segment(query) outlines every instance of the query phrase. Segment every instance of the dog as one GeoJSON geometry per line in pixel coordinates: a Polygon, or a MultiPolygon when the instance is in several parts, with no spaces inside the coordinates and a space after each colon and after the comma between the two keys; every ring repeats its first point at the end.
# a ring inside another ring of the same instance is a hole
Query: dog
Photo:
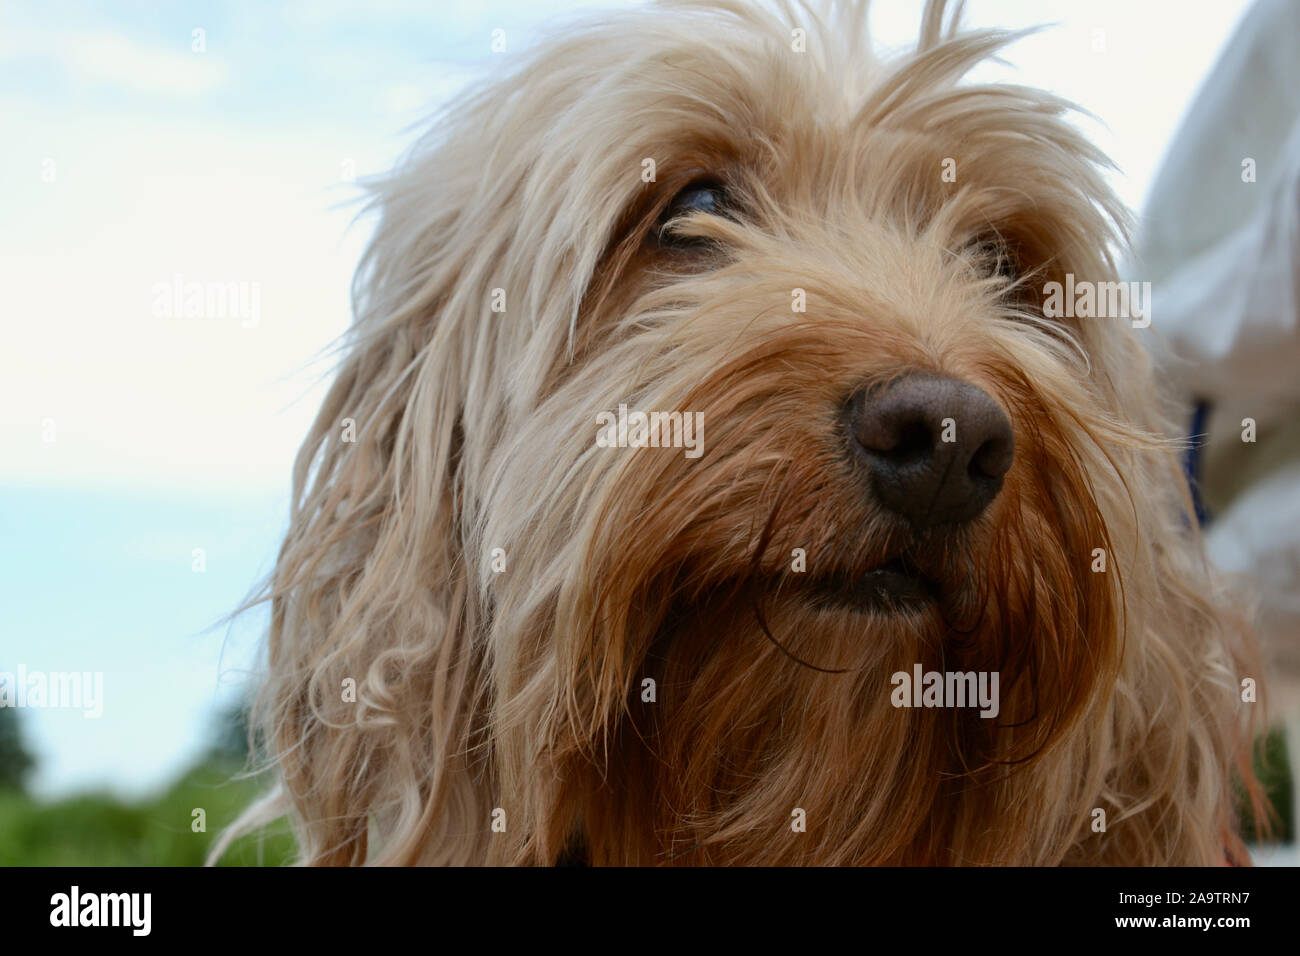
{"type": "Polygon", "coordinates": [[[864,5],[763,5],[714,0],[619,12],[563,35],[451,105],[396,170],[373,186],[378,223],[354,284],[355,319],[338,373],[295,465],[291,523],[266,592],[273,609],[257,721],[278,784],[248,818],[289,815],[307,864],[859,865],[1247,864],[1233,788],[1259,796],[1250,765],[1258,666],[1241,601],[1206,565],[1170,420],[1134,321],[1049,308],[1050,289],[1113,282],[1129,219],[1103,179],[1107,160],[1068,120],[1071,106],[1042,91],[963,78],[1019,34],[959,29],[960,8],[928,2],[916,49],[892,60],[872,54],[864,5]]]}

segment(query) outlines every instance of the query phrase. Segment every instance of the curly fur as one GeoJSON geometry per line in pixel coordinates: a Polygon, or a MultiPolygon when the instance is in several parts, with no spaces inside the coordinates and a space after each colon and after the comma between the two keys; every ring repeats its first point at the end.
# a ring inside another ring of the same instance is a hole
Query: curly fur
{"type": "Polygon", "coordinates": [[[452,105],[373,197],[381,217],[356,283],[355,322],[338,376],[296,462],[293,518],[268,590],[273,616],[258,717],[280,787],[245,823],[288,812],[309,864],[549,864],[575,856],[596,864],[1209,864],[1246,858],[1234,825],[1233,776],[1252,787],[1240,678],[1254,675],[1250,637],[1204,559],[1140,334],[1115,319],[1048,320],[1035,290],[1066,273],[1106,282],[1127,219],[1100,174],[1106,160],[1065,118],[1070,106],[1032,88],[957,82],[1016,34],[959,31],[943,1],[928,5],[917,50],[888,62],[870,52],[863,5],[761,7],[723,0],[617,14],[557,39],[503,77],[452,105]],[[863,491],[835,424],[846,395],[914,368],[972,381],[998,401],[1013,422],[1016,456],[1002,493],[977,523],[911,543],[948,589],[929,615],[867,615],[808,602],[806,582],[870,567],[902,546],[903,533],[863,491]],[[1000,671],[1003,713],[993,722],[960,711],[892,708],[889,675],[912,666],[1000,671]],[[595,413],[618,406],[704,412],[705,455],[595,447],[595,413]],[[741,211],[734,219],[694,216],[682,227],[709,243],[703,264],[657,253],[653,227],[673,193],[704,174],[726,183],[741,211]],[[987,266],[990,244],[1016,263],[1019,281],[987,266]],[[807,574],[789,572],[792,548],[807,550],[807,574]],[[641,702],[643,678],[658,680],[658,702],[641,702]],[[644,157],[657,160],[657,183],[640,181],[644,157]],[[807,30],[807,53],[791,50],[792,28],[807,30]],[[794,807],[807,811],[807,833],[791,832],[794,807]],[[807,313],[791,312],[793,288],[806,290],[807,313]],[[1093,808],[1108,812],[1106,832],[1091,832],[1093,808]],[[1092,572],[1093,549],[1107,550],[1108,571],[1092,572]],[[356,421],[356,442],[340,441],[342,419],[356,421]],[[358,682],[356,703],[340,699],[344,679],[358,682]],[[496,288],[506,290],[506,313],[489,311],[496,288]],[[957,182],[939,176],[946,157],[957,161],[957,182]],[[493,809],[505,810],[506,832],[491,832],[493,809]],[[506,572],[492,571],[492,549],[504,549],[506,572]]]}

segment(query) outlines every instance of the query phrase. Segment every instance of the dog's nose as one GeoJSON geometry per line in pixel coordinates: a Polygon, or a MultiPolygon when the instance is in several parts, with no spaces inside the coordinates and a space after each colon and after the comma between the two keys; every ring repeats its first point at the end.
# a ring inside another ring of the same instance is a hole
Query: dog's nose
{"type": "Polygon", "coordinates": [[[867,459],[876,496],[885,507],[904,518],[917,530],[969,521],[980,514],[998,494],[1012,462],[1014,445],[1011,425],[1001,408],[988,394],[971,384],[935,374],[913,373],[880,388],[857,394],[848,407],[848,427],[850,438],[867,459]]]}

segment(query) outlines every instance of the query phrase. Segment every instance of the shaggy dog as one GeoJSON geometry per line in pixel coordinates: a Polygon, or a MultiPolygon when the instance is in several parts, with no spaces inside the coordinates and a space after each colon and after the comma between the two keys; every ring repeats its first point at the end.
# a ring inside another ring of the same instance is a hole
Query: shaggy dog
{"type": "Polygon", "coordinates": [[[451,107],[374,195],[380,219],[354,289],[356,318],[340,370],[296,464],[293,519],[267,591],[274,608],[258,719],[280,786],[249,818],[289,813],[306,862],[416,864],[1209,864],[1246,861],[1234,816],[1234,778],[1252,790],[1245,678],[1254,678],[1250,637],[1207,567],[1141,336],[1129,318],[1062,317],[1044,304],[1050,284],[1112,282],[1126,216],[1100,176],[1105,158],[1063,118],[1069,105],[1023,86],[958,83],[1015,34],[959,31],[943,0],[927,5],[917,48],[894,63],[872,57],[862,6],[768,8],[724,0],[623,12],[563,36],[451,107]]]}

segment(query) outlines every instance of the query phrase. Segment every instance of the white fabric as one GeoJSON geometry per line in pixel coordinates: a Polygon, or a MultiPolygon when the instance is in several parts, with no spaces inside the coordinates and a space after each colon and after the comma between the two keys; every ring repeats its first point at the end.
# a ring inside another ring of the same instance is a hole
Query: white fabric
{"type": "MultiPolygon", "coordinates": [[[[1213,404],[1207,453],[1223,452],[1245,466],[1260,448],[1242,443],[1242,419],[1254,418],[1260,431],[1300,416],[1300,1],[1257,0],[1230,41],[1184,119],[1159,172],[1141,220],[1130,278],[1154,282],[1151,342],[1163,375],[1175,383],[1188,401],[1201,398],[1213,404]],[[1242,182],[1243,159],[1254,159],[1257,182],[1242,182]]],[[[1272,660],[1281,670],[1285,710],[1300,703],[1300,431],[1292,427],[1268,451],[1272,469],[1241,489],[1206,534],[1211,557],[1222,569],[1244,575],[1261,605],[1260,622],[1272,660]]]]}
{"type": "MultiPolygon", "coordinates": [[[[1234,191],[1267,193],[1267,198],[1242,226],[1188,261],[1155,288],[1152,307],[1153,324],[1180,362],[1169,369],[1186,393],[1214,401],[1253,402],[1259,421],[1278,411],[1279,402],[1300,397],[1300,251],[1300,124],[1295,124],[1276,161],[1275,181],[1271,185],[1239,183],[1234,191]]],[[[1158,220],[1161,211],[1152,209],[1149,216],[1158,220]]]]}

